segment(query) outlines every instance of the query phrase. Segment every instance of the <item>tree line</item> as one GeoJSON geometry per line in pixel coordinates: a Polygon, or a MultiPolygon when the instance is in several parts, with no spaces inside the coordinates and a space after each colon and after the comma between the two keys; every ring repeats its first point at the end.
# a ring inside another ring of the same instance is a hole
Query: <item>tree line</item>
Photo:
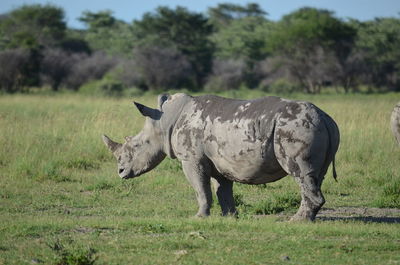
{"type": "Polygon", "coordinates": [[[85,24],[85,29],[73,29],[66,26],[64,9],[53,5],[24,5],[0,16],[0,91],[9,93],[28,91],[34,88],[46,87],[56,91],[63,89],[80,90],[89,93],[110,94],[133,93],[149,90],[181,89],[219,91],[243,87],[274,92],[286,92],[302,91],[308,93],[318,93],[326,87],[346,92],[358,91],[361,87],[376,91],[400,91],[400,18],[379,18],[363,22],[352,19],[343,20],[335,16],[332,11],[306,7],[296,10],[284,16],[278,21],[268,20],[268,14],[256,3],[242,5],[223,3],[208,9],[206,14],[193,12],[183,7],[172,8],[161,6],[143,15],[141,19],[128,23],[116,18],[110,10],[96,12],[84,11],[79,20],[85,24]]]}

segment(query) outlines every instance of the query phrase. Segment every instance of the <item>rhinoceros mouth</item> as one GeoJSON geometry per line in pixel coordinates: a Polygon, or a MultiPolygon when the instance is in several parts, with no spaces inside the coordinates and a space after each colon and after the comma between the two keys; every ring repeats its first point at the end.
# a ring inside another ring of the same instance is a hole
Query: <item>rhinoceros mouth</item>
{"type": "Polygon", "coordinates": [[[135,175],[133,171],[131,170],[125,170],[121,172],[119,172],[119,176],[123,179],[129,179],[135,177],[135,175]]]}

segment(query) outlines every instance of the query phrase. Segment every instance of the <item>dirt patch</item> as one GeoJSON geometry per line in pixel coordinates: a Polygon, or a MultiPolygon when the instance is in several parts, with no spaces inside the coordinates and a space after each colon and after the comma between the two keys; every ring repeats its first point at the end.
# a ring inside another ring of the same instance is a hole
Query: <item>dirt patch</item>
{"type": "Polygon", "coordinates": [[[337,208],[322,208],[319,212],[316,218],[318,220],[350,220],[367,222],[386,223],[400,223],[400,209],[379,208],[357,207],[341,207],[337,208]]]}

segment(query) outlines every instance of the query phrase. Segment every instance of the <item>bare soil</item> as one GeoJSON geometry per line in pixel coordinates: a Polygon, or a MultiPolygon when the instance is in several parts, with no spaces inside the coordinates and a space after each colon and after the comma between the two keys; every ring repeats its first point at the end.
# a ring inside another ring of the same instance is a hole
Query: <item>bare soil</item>
{"type": "Polygon", "coordinates": [[[322,208],[319,212],[316,218],[318,220],[351,220],[368,222],[385,223],[400,223],[400,209],[386,208],[379,208],[357,207],[339,207],[337,208],[322,208]]]}

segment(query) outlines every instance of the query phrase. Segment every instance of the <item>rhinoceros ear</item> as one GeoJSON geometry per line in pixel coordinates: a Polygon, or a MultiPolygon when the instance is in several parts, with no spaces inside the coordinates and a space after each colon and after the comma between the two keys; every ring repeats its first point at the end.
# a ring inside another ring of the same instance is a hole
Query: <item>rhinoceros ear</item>
{"type": "Polygon", "coordinates": [[[161,117],[162,112],[160,110],[151,108],[143,105],[139,103],[135,102],[134,101],[135,106],[136,106],[143,116],[149,117],[154,120],[159,120],[161,117]]]}
{"type": "Polygon", "coordinates": [[[167,93],[163,94],[160,94],[158,97],[158,108],[161,112],[162,111],[162,107],[165,102],[170,98],[170,95],[167,93]]]}
{"type": "Polygon", "coordinates": [[[110,138],[105,135],[102,136],[104,144],[110,149],[110,151],[114,153],[121,145],[122,147],[122,144],[112,141],[110,138]]]}

